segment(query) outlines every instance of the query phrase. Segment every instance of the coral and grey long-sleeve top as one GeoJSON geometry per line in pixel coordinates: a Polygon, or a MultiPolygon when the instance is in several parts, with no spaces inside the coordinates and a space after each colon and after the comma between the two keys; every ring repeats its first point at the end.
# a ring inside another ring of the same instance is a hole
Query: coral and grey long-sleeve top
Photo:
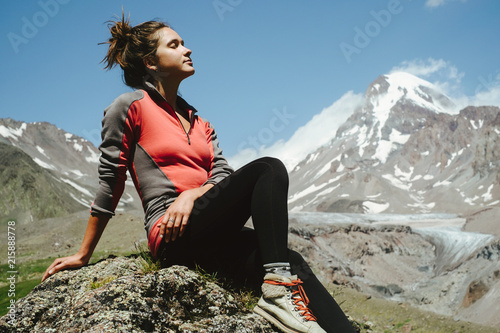
{"type": "Polygon", "coordinates": [[[155,221],[163,215],[166,209],[183,191],[201,186],[207,183],[215,184],[227,176],[233,171],[222,154],[215,131],[209,122],[196,115],[196,109],[178,96],[178,104],[189,113],[190,128],[188,132],[185,131],[176,113],[154,86],[146,81],[142,89],[120,95],[105,111],[102,126],[102,142],[99,148],[101,152],[99,168],[99,187],[91,209],[92,213],[113,215],[123,191],[128,170],[141,199],[145,214],[145,228],[148,234],[155,221]]]}

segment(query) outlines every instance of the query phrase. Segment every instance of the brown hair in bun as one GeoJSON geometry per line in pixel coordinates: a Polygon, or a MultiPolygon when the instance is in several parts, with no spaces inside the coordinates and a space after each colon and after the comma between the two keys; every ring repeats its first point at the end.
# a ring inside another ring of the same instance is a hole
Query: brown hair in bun
{"type": "Polygon", "coordinates": [[[122,17],[120,21],[110,21],[108,26],[111,33],[111,38],[103,44],[109,44],[108,52],[102,62],[106,63],[105,69],[110,69],[118,63],[124,72],[124,80],[127,85],[134,88],[138,87],[142,85],[143,77],[147,74],[146,67],[143,60],[148,57],[154,56],[158,45],[159,36],[157,32],[160,28],[170,27],[167,23],[159,21],[148,21],[132,27],[128,17],[127,20],[122,12],[122,17]]]}

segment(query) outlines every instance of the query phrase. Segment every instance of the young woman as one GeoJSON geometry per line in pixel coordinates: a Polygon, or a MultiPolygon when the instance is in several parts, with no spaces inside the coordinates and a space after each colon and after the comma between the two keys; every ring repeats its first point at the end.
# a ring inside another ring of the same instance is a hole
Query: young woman
{"type": "Polygon", "coordinates": [[[118,63],[123,70],[125,83],[136,90],[119,96],[105,111],[100,149],[99,188],[91,208],[91,214],[81,247],[75,255],[57,259],[47,268],[42,281],[59,271],[87,264],[108,221],[113,214],[123,191],[127,169],[131,175],[145,209],[145,226],[152,255],[166,265],[181,264],[191,266],[196,264],[206,269],[222,269],[246,280],[259,279],[263,294],[254,310],[285,332],[353,332],[352,327],[335,301],[314,275],[301,256],[287,248],[288,219],[287,208],[288,174],[282,163],[275,158],[262,158],[248,164],[235,172],[230,168],[219,147],[216,133],[210,123],[196,114],[196,110],[177,94],[181,81],[195,73],[189,49],[185,47],[182,38],[166,24],[158,21],[149,21],[132,27],[124,17],[110,26],[109,50],[104,60],[109,70],[118,63]],[[243,227],[251,216],[254,229],[243,227]]]}

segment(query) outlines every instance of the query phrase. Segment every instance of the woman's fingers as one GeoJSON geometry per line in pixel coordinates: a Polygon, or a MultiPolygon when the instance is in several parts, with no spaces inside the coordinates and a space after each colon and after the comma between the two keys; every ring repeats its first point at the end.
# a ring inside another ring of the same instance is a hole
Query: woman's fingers
{"type": "Polygon", "coordinates": [[[75,255],[67,257],[59,258],[58,258],[48,267],[44,274],[42,278],[42,282],[47,278],[52,275],[60,271],[65,269],[79,267],[83,266],[86,263],[82,261],[80,256],[76,255],[75,255]]]}
{"type": "Polygon", "coordinates": [[[61,264],[59,263],[63,260],[60,258],[58,258],[47,268],[42,278],[42,282],[48,277],[53,274],[55,273],[54,268],[56,265],[61,264]]]}
{"type": "Polygon", "coordinates": [[[181,223],[183,218],[181,215],[181,217],[176,219],[173,226],[171,240],[174,241],[176,240],[179,234],[180,229],[181,225],[181,223]]]}
{"type": "Polygon", "coordinates": [[[171,240],[172,230],[175,224],[175,217],[171,215],[167,212],[164,217],[161,223],[160,224],[160,237],[164,238],[165,242],[167,243],[171,240]]]}
{"type": "Polygon", "coordinates": [[[159,234],[160,232],[160,237],[164,239],[166,243],[171,241],[175,241],[178,237],[182,236],[188,223],[189,219],[189,214],[181,214],[173,215],[167,212],[164,217],[162,221],[159,225],[160,229],[159,234]]]}
{"type": "Polygon", "coordinates": [[[189,220],[189,214],[188,216],[184,216],[182,220],[180,228],[179,237],[181,237],[184,233],[188,224],[189,220]]]}

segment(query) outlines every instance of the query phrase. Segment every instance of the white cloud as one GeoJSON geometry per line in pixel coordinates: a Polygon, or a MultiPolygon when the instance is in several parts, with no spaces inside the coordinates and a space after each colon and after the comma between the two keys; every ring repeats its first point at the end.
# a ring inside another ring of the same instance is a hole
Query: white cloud
{"type": "Polygon", "coordinates": [[[442,59],[437,59],[429,58],[425,60],[417,59],[409,61],[405,61],[391,69],[390,73],[404,71],[424,79],[434,84],[443,93],[447,95],[456,103],[458,111],[469,105],[479,106],[488,105],[500,106],[500,74],[495,77],[491,74],[486,78],[480,77],[477,82],[478,84],[473,96],[467,96],[463,92],[462,80],[466,73],[459,71],[458,68],[449,62],[442,59]]]}
{"type": "Polygon", "coordinates": [[[471,97],[463,96],[457,99],[458,104],[463,108],[469,105],[478,106],[495,106],[500,107],[500,82],[495,86],[490,87],[482,91],[477,92],[474,96],[471,97]]]}
{"type": "Polygon", "coordinates": [[[428,58],[427,60],[417,59],[409,61],[404,61],[399,65],[391,69],[390,73],[397,72],[406,72],[427,80],[440,87],[446,92],[457,87],[460,83],[465,74],[466,73],[461,72],[449,62],[442,59],[438,59],[428,58]]]}
{"type": "Polygon", "coordinates": [[[289,171],[310,153],[314,151],[321,146],[326,144],[334,137],[339,126],[343,124],[356,108],[361,107],[365,97],[361,94],[355,94],[350,90],[338,100],[315,116],[306,124],[298,129],[288,141],[280,140],[268,147],[264,146],[259,149],[248,148],[239,152],[234,156],[228,158],[229,164],[235,168],[238,168],[256,158],[264,156],[273,156],[281,159],[287,167],[289,171]]]}

